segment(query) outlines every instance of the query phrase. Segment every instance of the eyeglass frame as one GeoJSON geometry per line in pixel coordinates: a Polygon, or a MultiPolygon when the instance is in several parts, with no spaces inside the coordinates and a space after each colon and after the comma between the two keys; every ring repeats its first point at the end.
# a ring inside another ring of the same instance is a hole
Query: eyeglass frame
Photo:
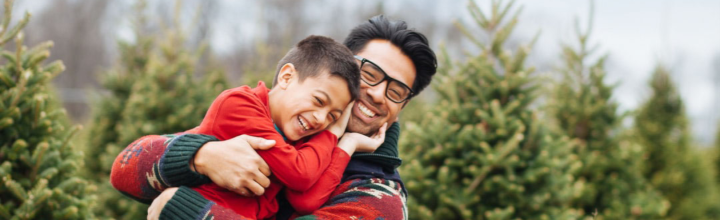
{"type": "Polygon", "coordinates": [[[360,70],[362,71],[362,67],[366,62],[371,64],[378,68],[381,73],[383,73],[384,77],[376,83],[372,84],[363,79],[362,73],[360,79],[368,85],[373,87],[378,85],[387,80],[388,82],[388,86],[386,86],[385,96],[391,101],[395,103],[401,103],[405,102],[410,99],[411,99],[414,94],[414,92],[411,87],[410,87],[401,81],[391,77],[377,64],[370,60],[362,57],[358,55],[354,55],[354,58],[361,61],[360,70]],[[406,98],[400,101],[396,101],[389,97],[388,93],[389,91],[389,86],[392,81],[394,81],[406,88],[409,92],[406,98]]]}

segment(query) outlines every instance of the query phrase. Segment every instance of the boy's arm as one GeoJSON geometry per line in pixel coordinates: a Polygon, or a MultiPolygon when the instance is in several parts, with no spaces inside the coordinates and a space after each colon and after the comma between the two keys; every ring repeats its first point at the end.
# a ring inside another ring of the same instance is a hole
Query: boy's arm
{"type": "Polygon", "coordinates": [[[295,146],[286,143],[282,136],[278,133],[268,111],[260,99],[249,91],[239,91],[230,93],[221,94],[211,106],[209,111],[200,128],[201,132],[208,131],[222,140],[244,134],[276,141],[276,145],[268,150],[261,150],[257,152],[269,166],[271,171],[284,185],[293,190],[304,191],[310,188],[319,178],[324,170],[329,166],[333,149],[337,144],[337,137],[328,131],[322,131],[311,137],[308,141],[295,146]]]}
{"type": "Polygon", "coordinates": [[[319,179],[311,188],[306,191],[286,190],[286,197],[297,213],[304,214],[308,214],[320,208],[330,197],[332,193],[340,183],[342,178],[343,173],[351,157],[346,152],[339,148],[335,148],[333,154],[331,163],[319,179]]]}
{"type": "Polygon", "coordinates": [[[313,211],[311,215],[301,216],[295,220],[342,219],[385,219],[390,220],[399,219],[407,219],[406,196],[403,192],[401,184],[391,180],[376,178],[371,178],[367,179],[358,179],[350,180],[337,187],[331,198],[325,206],[317,210],[313,211]]]}
{"type": "Polygon", "coordinates": [[[193,130],[172,135],[150,135],[140,138],[129,145],[117,156],[113,164],[110,176],[110,182],[117,190],[130,197],[141,202],[148,203],[168,187],[181,185],[192,186],[210,182],[208,178],[193,171],[189,167],[189,161],[197,150],[208,141],[218,140],[211,136],[192,134],[193,130]]]}

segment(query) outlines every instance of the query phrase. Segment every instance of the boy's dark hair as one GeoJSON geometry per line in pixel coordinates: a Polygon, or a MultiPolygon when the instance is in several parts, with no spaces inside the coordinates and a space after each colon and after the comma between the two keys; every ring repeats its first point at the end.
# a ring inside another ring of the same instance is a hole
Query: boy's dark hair
{"type": "Polygon", "coordinates": [[[411,59],[417,71],[413,86],[414,95],[418,94],[429,85],[432,77],[436,72],[437,66],[437,62],[435,54],[429,46],[428,41],[424,35],[414,30],[408,29],[405,21],[390,21],[383,15],[378,15],[371,18],[366,22],[361,24],[354,28],[343,43],[355,54],[363,50],[368,42],[374,39],[382,39],[390,41],[392,44],[400,48],[402,52],[411,59]]]}
{"type": "Polygon", "coordinates": [[[292,63],[297,71],[300,83],[308,77],[313,77],[319,75],[322,71],[327,70],[331,76],[335,76],[340,77],[346,81],[350,90],[351,100],[355,100],[359,95],[359,89],[360,73],[359,67],[351,51],[343,45],[330,38],[322,36],[311,35],[301,41],[293,48],[279,61],[275,77],[272,84],[273,88],[277,82],[277,78],[282,66],[288,63],[292,63]]]}

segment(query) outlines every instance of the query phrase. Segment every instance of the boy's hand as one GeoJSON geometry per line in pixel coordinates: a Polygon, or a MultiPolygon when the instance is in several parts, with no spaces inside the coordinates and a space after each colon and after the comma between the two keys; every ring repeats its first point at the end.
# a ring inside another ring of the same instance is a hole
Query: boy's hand
{"type": "Polygon", "coordinates": [[[355,144],[355,152],[374,152],[384,141],[387,128],[387,123],[384,123],[382,127],[373,135],[369,137],[359,133],[349,132],[344,134],[343,139],[344,140],[347,138],[352,140],[355,144]]]}
{"type": "Polygon", "coordinates": [[[355,102],[354,101],[349,103],[349,104],[343,112],[340,118],[332,125],[327,128],[327,130],[334,134],[339,140],[342,137],[345,132],[351,113],[353,107],[355,102]]]}
{"type": "Polygon", "coordinates": [[[195,167],[197,168],[196,172],[208,176],[213,182],[219,186],[235,192],[243,196],[260,195],[264,193],[265,188],[269,186],[270,181],[267,176],[271,175],[269,167],[261,157],[257,154],[256,150],[265,150],[269,149],[275,145],[275,141],[246,135],[242,135],[237,137],[223,141],[215,141],[207,143],[199,149],[194,159],[195,167]]]}

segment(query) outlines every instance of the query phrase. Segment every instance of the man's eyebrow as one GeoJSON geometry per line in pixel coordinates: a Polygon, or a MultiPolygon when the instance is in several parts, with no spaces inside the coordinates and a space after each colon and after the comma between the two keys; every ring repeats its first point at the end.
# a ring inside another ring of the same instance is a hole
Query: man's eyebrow
{"type": "Polygon", "coordinates": [[[377,64],[372,63],[370,63],[374,65],[369,65],[370,67],[379,72],[384,72],[384,70],[380,68],[377,64]]]}

